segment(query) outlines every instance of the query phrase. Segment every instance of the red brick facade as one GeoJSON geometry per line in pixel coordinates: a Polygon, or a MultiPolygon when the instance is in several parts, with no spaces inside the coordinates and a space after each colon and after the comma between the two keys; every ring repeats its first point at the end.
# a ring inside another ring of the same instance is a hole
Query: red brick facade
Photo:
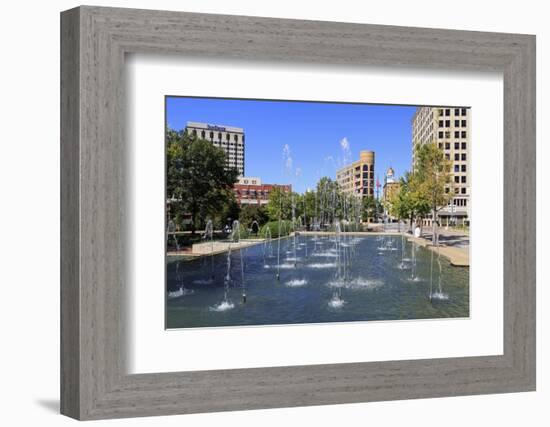
{"type": "Polygon", "coordinates": [[[254,204],[263,205],[268,203],[270,192],[277,187],[282,188],[284,192],[292,192],[292,185],[263,184],[257,185],[235,184],[233,188],[236,197],[239,204],[254,204]]]}

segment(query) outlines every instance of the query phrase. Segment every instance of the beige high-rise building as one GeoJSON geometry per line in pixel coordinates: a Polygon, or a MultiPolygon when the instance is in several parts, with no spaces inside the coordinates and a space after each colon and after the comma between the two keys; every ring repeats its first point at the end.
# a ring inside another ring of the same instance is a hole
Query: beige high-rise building
{"type": "MultiPolygon", "coordinates": [[[[443,151],[446,158],[451,161],[451,182],[445,191],[449,192],[454,195],[448,206],[441,208],[438,213],[439,220],[441,225],[446,225],[453,221],[459,224],[468,224],[470,216],[470,179],[471,109],[466,107],[419,107],[412,120],[412,161],[413,169],[416,162],[415,153],[420,146],[427,143],[434,143],[443,151]]],[[[431,224],[431,220],[427,220],[427,225],[431,224]]]]}
{"type": "Polygon", "coordinates": [[[366,196],[374,196],[375,154],[373,151],[364,150],[360,152],[360,159],[338,170],[336,176],[337,182],[344,193],[357,195],[361,197],[366,196]]]}
{"type": "Polygon", "coordinates": [[[221,148],[226,152],[226,168],[237,168],[240,176],[244,176],[245,170],[244,156],[245,140],[244,129],[236,127],[195,122],[187,122],[186,131],[198,137],[212,142],[214,146],[221,148]]]}

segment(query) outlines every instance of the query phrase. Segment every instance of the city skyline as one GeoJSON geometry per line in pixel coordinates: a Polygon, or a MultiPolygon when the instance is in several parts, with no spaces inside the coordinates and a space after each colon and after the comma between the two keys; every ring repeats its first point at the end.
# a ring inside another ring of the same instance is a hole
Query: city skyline
{"type": "Polygon", "coordinates": [[[243,128],[246,135],[245,155],[246,159],[245,176],[258,176],[265,182],[276,184],[292,184],[294,190],[301,193],[313,187],[321,176],[326,176],[336,180],[336,170],[358,159],[360,151],[367,150],[376,152],[377,163],[375,179],[379,177],[381,184],[387,167],[392,166],[398,177],[411,168],[411,122],[417,107],[412,106],[261,100],[178,97],[166,97],[166,125],[175,130],[184,130],[188,122],[198,122],[243,128]]]}

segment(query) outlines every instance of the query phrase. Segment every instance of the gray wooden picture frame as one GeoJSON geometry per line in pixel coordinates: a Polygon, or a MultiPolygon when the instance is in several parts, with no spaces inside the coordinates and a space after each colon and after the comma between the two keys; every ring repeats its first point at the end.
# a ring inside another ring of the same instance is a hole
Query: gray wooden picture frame
{"type": "Polygon", "coordinates": [[[61,13],[61,413],[81,420],[237,410],[526,391],[535,391],[535,36],[525,35],[262,18],[81,6],[61,13]],[[504,81],[504,260],[503,355],[435,359],[128,375],[125,369],[126,354],[125,293],[127,270],[125,229],[124,225],[126,176],[124,60],[127,53],[173,54],[186,56],[283,61],[351,66],[372,65],[419,67],[455,70],[486,70],[502,72],[504,81]]]}

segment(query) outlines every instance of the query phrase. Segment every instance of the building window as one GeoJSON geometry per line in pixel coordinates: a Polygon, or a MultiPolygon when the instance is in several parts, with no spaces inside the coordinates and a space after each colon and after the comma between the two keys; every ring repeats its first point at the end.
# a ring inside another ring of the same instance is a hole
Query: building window
{"type": "Polygon", "coordinates": [[[454,133],[454,137],[457,138],[461,137],[460,136],[460,132],[459,131],[455,131],[454,133]]]}
{"type": "Polygon", "coordinates": [[[448,150],[450,149],[450,143],[446,142],[448,143],[445,143],[445,149],[448,150]]]}
{"type": "Polygon", "coordinates": [[[454,167],[454,172],[459,172],[460,170],[460,166],[457,164],[455,164],[454,167]]]}
{"type": "Polygon", "coordinates": [[[460,144],[459,142],[455,142],[454,145],[454,149],[457,150],[460,148],[460,144]]]}
{"type": "Polygon", "coordinates": [[[450,109],[446,109],[445,112],[445,116],[450,116],[450,109]]]}
{"type": "Polygon", "coordinates": [[[197,132],[196,129],[193,129],[192,133],[195,138],[197,136],[197,132]]]}
{"type": "Polygon", "coordinates": [[[448,160],[450,160],[450,154],[448,153],[445,154],[445,159],[448,160]]]}
{"type": "Polygon", "coordinates": [[[454,178],[454,182],[457,183],[461,182],[460,181],[460,177],[459,176],[455,176],[454,178]]]}
{"type": "Polygon", "coordinates": [[[210,132],[210,139],[213,139],[214,137],[214,133],[212,132],[210,132]]]}
{"type": "Polygon", "coordinates": [[[468,137],[467,136],[467,135],[466,131],[462,131],[461,133],[461,137],[464,138],[468,137]]]}
{"type": "Polygon", "coordinates": [[[445,126],[448,127],[450,127],[450,120],[446,120],[445,122],[445,126]]]}
{"type": "Polygon", "coordinates": [[[466,142],[462,142],[461,144],[461,148],[464,150],[466,150],[467,144],[466,146],[466,142]]]}
{"type": "Polygon", "coordinates": [[[462,188],[461,189],[461,194],[466,194],[466,188],[464,187],[462,188]]]}
{"type": "Polygon", "coordinates": [[[439,138],[443,138],[444,137],[444,133],[441,131],[439,131],[438,134],[439,138]]]}
{"type": "Polygon", "coordinates": [[[460,125],[460,121],[459,120],[455,120],[454,122],[454,126],[457,127],[461,126],[460,125]]]}
{"type": "Polygon", "coordinates": [[[444,126],[444,122],[443,120],[439,120],[438,125],[439,127],[443,127],[444,126]]]}
{"type": "Polygon", "coordinates": [[[438,144],[439,149],[443,149],[443,144],[441,143],[438,144]]]}
{"type": "Polygon", "coordinates": [[[226,134],[226,140],[229,141],[230,141],[230,134],[226,134]]]}
{"type": "Polygon", "coordinates": [[[466,116],[466,108],[462,108],[461,113],[462,116],[466,116]]]}
{"type": "Polygon", "coordinates": [[[364,171],[368,171],[369,169],[368,164],[364,164],[363,167],[362,171],[363,170],[364,171]]]}
{"type": "Polygon", "coordinates": [[[205,131],[203,131],[205,130],[201,131],[201,138],[204,139],[205,139],[205,131]]]}
{"type": "Polygon", "coordinates": [[[466,172],[466,165],[464,164],[462,165],[461,166],[461,172],[466,172]]]}
{"type": "Polygon", "coordinates": [[[462,153],[461,155],[461,159],[462,161],[466,161],[466,153],[462,153]]]}
{"type": "Polygon", "coordinates": [[[458,116],[460,112],[461,111],[457,108],[455,108],[454,112],[455,116],[458,116]]]}
{"type": "Polygon", "coordinates": [[[450,138],[450,133],[451,135],[450,131],[445,131],[445,138],[450,138]]]}
{"type": "Polygon", "coordinates": [[[456,187],[454,190],[456,195],[457,194],[459,193],[459,188],[456,187]]]}
{"type": "Polygon", "coordinates": [[[445,193],[449,193],[449,188],[447,187],[445,187],[445,193]]]}
{"type": "Polygon", "coordinates": [[[466,176],[461,176],[461,183],[466,183],[466,176]]]}
{"type": "Polygon", "coordinates": [[[461,122],[461,126],[464,127],[468,126],[467,125],[467,121],[466,120],[462,120],[461,122]]]}
{"type": "Polygon", "coordinates": [[[439,109],[438,112],[440,116],[443,116],[443,109],[439,109]]]}
{"type": "Polygon", "coordinates": [[[454,158],[455,161],[459,161],[460,157],[461,156],[457,153],[455,153],[454,158]]]}

